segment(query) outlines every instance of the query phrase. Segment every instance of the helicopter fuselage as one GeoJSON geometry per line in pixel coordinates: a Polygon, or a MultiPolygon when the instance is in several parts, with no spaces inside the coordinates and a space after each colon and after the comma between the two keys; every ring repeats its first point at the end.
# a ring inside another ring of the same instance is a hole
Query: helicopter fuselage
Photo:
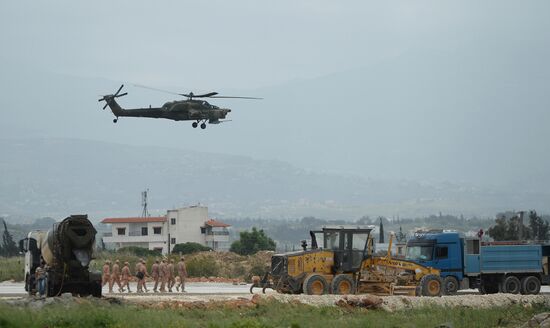
{"type": "Polygon", "coordinates": [[[117,102],[113,99],[110,99],[107,103],[116,117],[136,117],[161,118],[179,121],[187,120],[202,121],[207,121],[211,124],[215,124],[220,123],[220,120],[225,119],[227,115],[231,110],[226,108],[222,108],[212,105],[205,101],[188,100],[182,101],[174,101],[165,103],[162,107],[158,108],[153,107],[145,108],[141,108],[125,109],[119,106],[117,102]]]}

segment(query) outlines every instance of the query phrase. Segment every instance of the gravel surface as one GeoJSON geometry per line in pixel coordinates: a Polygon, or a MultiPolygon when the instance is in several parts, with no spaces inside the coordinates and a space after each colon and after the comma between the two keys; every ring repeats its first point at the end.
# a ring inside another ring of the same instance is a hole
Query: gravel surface
{"type": "MultiPolygon", "coordinates": [[[[538,295],[525,295],[503,294],[481,295],[472,291],[466,291],[453,296],[431,297],[387,296],[382,297],[362,295],[341,296],[337,295],[325,295],[321,296],[281,294],[268,290],[266,294],[248,294],[249,285],[235,285],[224,283],[192,283],[187,286],[188,293],[154,293],[138,294],[104,293],[107,299],[129,303],[149,305],[163,303],[169,306],[172,301],[179,304],[194,303],[214,303],[218,302],[235,303],[251,302],[256,303],[263,300],[274,300],[287,303],[300,303],[315,306],[369,306],[376,302],[376,308],[380,308],[390,312],[408,309],[414,309],[429,306],[483,308],[507,306],[519,304],[528,307],[536,305],[542,305],[550,307],[550,294],[546,293],[538,295]]],[[[33,302],[33,299],[28,298],[21,292],[22,284],[16,283],[0,283],[0,299],[11,303],[19,299],[24,303],[33,302]]],[[[58,301],[40,301],[45,304],[53,304],[58,301]]]]}

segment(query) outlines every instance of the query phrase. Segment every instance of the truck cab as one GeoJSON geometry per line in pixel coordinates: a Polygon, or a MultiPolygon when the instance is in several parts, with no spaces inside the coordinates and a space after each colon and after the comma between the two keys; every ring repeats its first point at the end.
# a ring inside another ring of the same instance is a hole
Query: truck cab
{"type": "Polygon", "coordinates": [[[35,272],[36,268],[40,265],[41,259],[41,255],[37,239],[40,239],[40,232],[36,231],[31,231],[26,238],[19,241],[19,250],[25,254],[25,289],[30,295],[34,295],[36,291],[35,284],[35,272]]]}
{"type": "Polygon", "coordinates": [[[416,237],[407,242],[407,246],[406,259],[420,264],[425,266],[439,269],[441,277],[444,279],[444,286],[447,291],[451,292],[456,292],[459,288],[459,282],[463,281],[464,277],[463,252],[463,242],[458,232],[454,232],[432,231],[430,232],[417,234],[416,237]]]}

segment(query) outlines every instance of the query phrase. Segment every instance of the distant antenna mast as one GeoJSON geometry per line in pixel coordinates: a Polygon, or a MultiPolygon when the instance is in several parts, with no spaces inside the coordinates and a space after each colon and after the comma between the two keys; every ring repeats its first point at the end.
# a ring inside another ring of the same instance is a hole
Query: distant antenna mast
{"type": "Polygon", "coordinates": [[[148,193],[149,189],[147,189],[141,193],[142,195],[142,205],[143,209],[142,213],[142,217],[149,217],[150,215],[147,208],[148,204],[148,199],[147,201],[148,193]]]}

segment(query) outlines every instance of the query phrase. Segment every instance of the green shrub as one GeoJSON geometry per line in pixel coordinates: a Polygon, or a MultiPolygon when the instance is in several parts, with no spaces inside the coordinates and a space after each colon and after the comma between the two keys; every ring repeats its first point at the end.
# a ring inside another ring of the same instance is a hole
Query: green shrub
{"type": "Polygon", "coordinates": [[[189,254],[205,251],[209,251],[213,250],[211,248],[198,243],[192,242],[188,242],[184,243],[176,244],[173,248],[172,253],[176,253],[189,254]]]}
{"type": "Polygon", "coordinates": [[[234,252],[241,255],[251,255],[263,250],[269,250],[274,251],[276,247],[276,243],[272,239],[267,236],[263,230],[257,230],[256,227],[253,227],[251,232],[246,231],[240,232],[240,240],[233,242],[231,245],[230,251],[234,252]]]}
{"type": "Polygon", "coordinates": [[[126,247],[123,247],[117,250],[117,253],[127,253],[132,254],[139,257],[141,257],[158,256],[162,254],[158,251],[152,250],[150,250],[146,248],[134,246],[130,246],[126,247]]]}
{"type": "Polygon", "coordinates": [[[199,255],[201,256],[194,257],[187,261],[186,266],[189,276],[194,277],[203,277],[218,276],[220,269],[218,264],[213,256],[205,255],[199,255]]]}

